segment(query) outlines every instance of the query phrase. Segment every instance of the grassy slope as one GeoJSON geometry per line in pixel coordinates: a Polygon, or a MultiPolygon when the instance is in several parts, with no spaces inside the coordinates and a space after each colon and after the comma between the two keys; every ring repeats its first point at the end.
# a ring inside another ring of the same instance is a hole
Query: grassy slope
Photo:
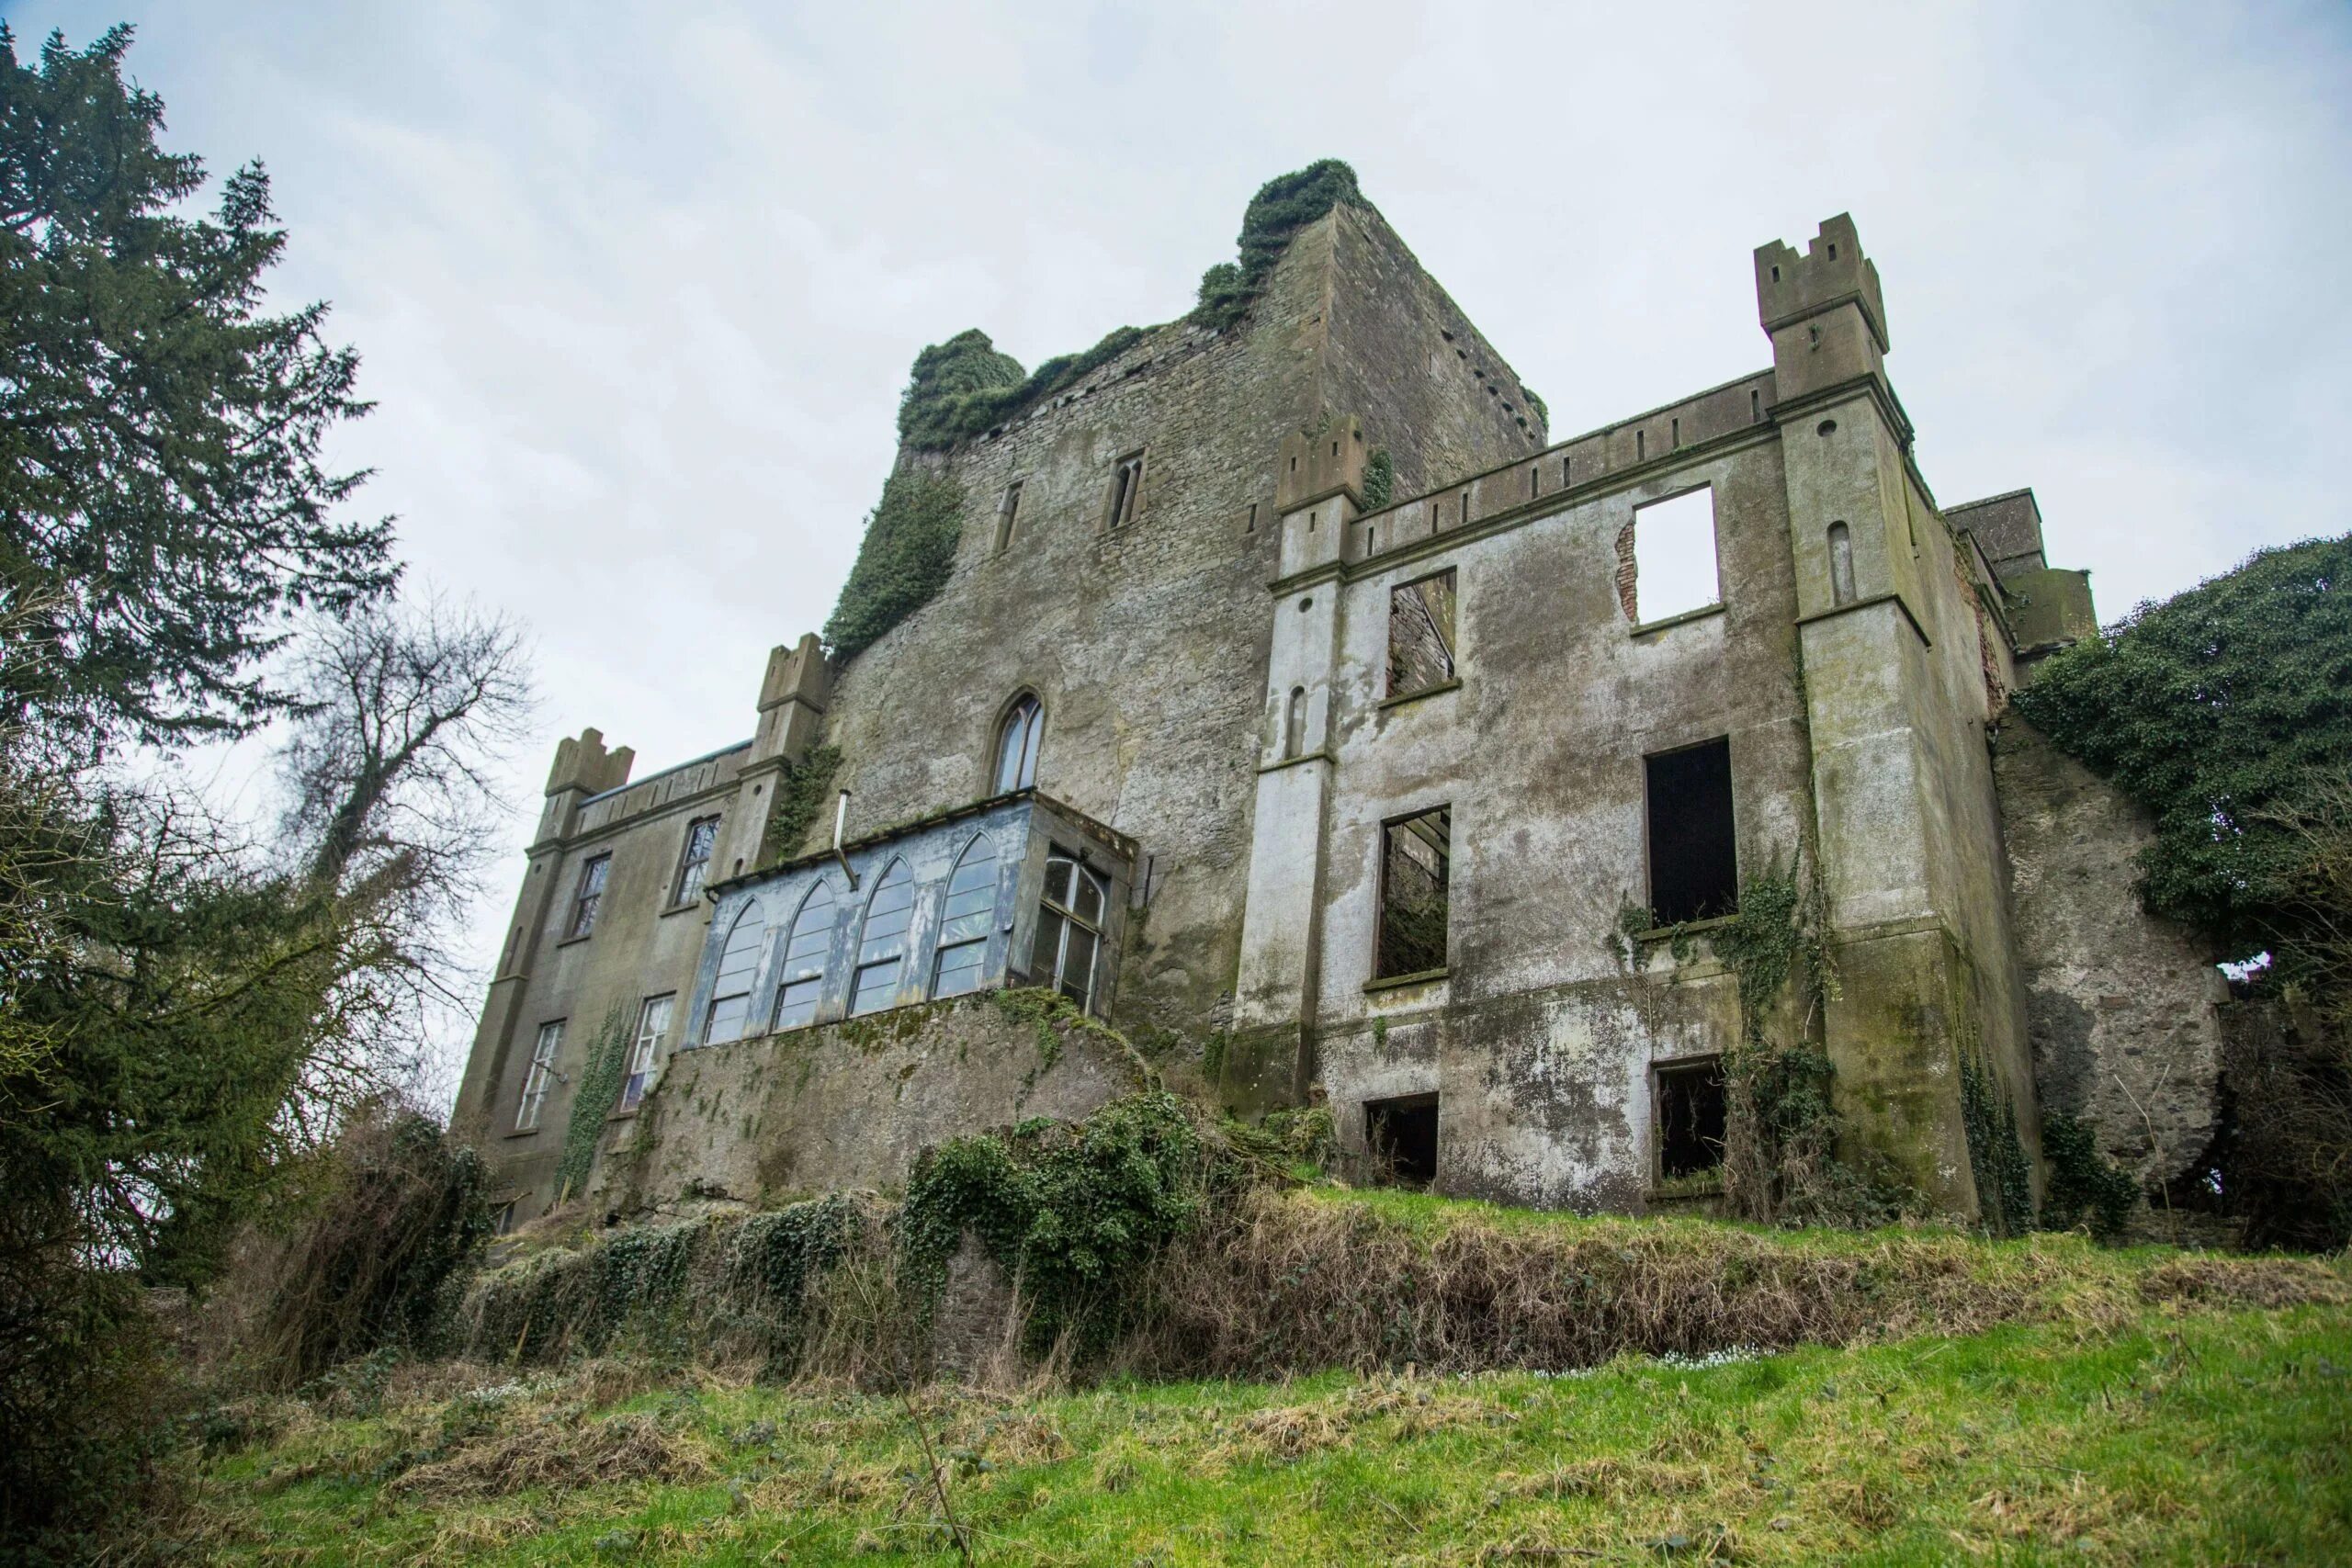
{"type": "MultiPolygon", "coordinates": [[[[2173,1254],[2098,1251],[2061,1237],[2025,1243],[1966,1245],[1960,1266],[1988,1279],[2031,1276],[2037,1322],[1842,1349],[1810,1348],[1705,1367],[1626,1358],[1577,1376],[1317,1377],[1283,1385],[1193,1382],[1024,1397],[924,1395],[925,1426],[953,1474],[949,1493],[983,1562],[2352,1562],[2352,1308],[2342,1305],[2345,1266],[2275,1265],[2327,1287],[2336,1303],[2225,1311],[2178,1287],[2173,1254]]],[[[260,1413],[279,1429],[269,1442],[197,1466],[187,1508],[163,1528],[226,1562],[953,1562],[913,1427],[898,1401],[678,1375],[676,1387],[645,1389],[646,1374],[603,1362],[566,1375],[529,1378],[488,1399],[458,1393],[508,1375],[473,1367],[407,1374],[412,1392],[363,1418],[288,1403],[260,1413]]],[[[1476,1223],[1656,1244],[1659,1226],[1478,1209],[1476,1223]]],[[[1388,1220],[1434,1233],[1464,1219],[1467,1206],[1385,1196],[1368,1200],[1388,1220]]],[[[1783,1238],[1788,1246],[1828,1253],[1947,1242],[1823,1235],[1783,1238]]],[[[1700,1221],[1666,1227],[1702,1246],[1700,1221]]]]}

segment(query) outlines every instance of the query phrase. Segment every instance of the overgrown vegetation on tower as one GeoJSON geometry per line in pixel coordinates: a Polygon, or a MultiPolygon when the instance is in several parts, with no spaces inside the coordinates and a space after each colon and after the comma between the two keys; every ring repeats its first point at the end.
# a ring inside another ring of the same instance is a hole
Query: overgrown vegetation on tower
{"type": "Polygon", "coordinates": [[[834,658],[853,658],[935,596],[951,575],[959,537],[964,489],[952,481],[915,468],[902,467],[887,480],[881,500],[868,519],[859,551],[822,637],[834,658]]]}
{"type": "Polygon", "coordinates": [[[1338,159],[1325,159],[1265,183],[1249,204],[1238,239],[1238,261],[1216,264],[1203,275],[1192,320],[1221,330],[1238,322],[1259,297],[1276,262],[1299,230],[1321,219],[1340,203],[1367,207],[1351,166],[1338,159]]]}

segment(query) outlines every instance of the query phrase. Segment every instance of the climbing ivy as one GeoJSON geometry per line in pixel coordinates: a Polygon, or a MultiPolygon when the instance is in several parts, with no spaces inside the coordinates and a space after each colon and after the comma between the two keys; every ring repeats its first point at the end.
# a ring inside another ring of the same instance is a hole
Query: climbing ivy
{"type": "Polygon", "coordinates": [[[852,659],[933,598],[949,579],[959,541],[964,491],[958,484],[912,467],[902,467],[887,480],[882,497],[868,520],[857,556],[824,632],[824,643],[837,659],[852,659]]]}
{"type": "Polygon", "coordinates": [[[617,1004],[610,1009],[591,1045],[571,1108],[556,1179],[559,1203],[584,1186],[607,1118],[614,1109],[626,1072],[630,1040],[626,1011],[617,1004]]]}
{"type": "Polygon", "coordinates": [[[1363,503],[1367,512],[1379,511],[1389,505],[1393,498],[1395,473],[1393,459],[1389,448],[1379,446],[1373,449],[1367,458],[1363,479],[1363,503]]]}
{"type": "Polygon", "coordinates": [[[823,808],[842,756],[839,749],[829,744],[813,747],[800,761],[786,763],[778,775],[763,838],[761,863],[763,866],[794,856],[823,808]]]}
{"type": "Polygon", "coordinates": [[[921,352],[901,400],[898,423],[902,442],[922,450],[944,450],[959,441],[989,431],[1069,387],[1144,339],[1147,330],[1124,325],[1112,331],[1087,350],[1051,357],[1024,377],[1019,360],[997,351],[987,334],[974,328],[921,352]]]}
{"type": "Polygon", "coordinates": [[[1548,408],[1542,397],[1522,383],[1520,389],[1523,402],[1535,412],[1541,421],[1548,427],[1548,408]]]}
{"type": "Polygon", "coordinates": [[[1112,1101],[1080,1123],[1032,1119],[1005,1133],[960,1137],[926,1153],[916,1164],[898,1222],[903,1281],[918,1317],[928,1317],[944,1283],[947,1266],[967,1230],[1023,1290],[1032,1306],[1029,1328],[1033,1345],[1043,1348],[1069,1332],[1081,1350],[1099,1349],[1137,1305],[1137,1283],[1146,1266],[1193,1221],[1204,1190],[1203,1142],[1192,1113],[1173,1094],[1157,1089],[1112,1101]]]}
{"type": "Polygon", "coordinates": [[[2140,1202],[2140,1183],[2127,1171],[2116,1168],[2100,1154],[2089,1125],[2069,1112],[2052,1111],[2043,1117],[2041,1143],[2047,1168],[2044,1200],[2039,1224],[2045,1230],[2068,1230],[2085,1226],[2102,1240],[2120,1236],[2140,1202]]]}
{"type": "Polygon", "coordinates": [[[2003,1235],[2019,1235],[2034,1226],[2029,1164],[2018,1135],[2013,1105],[1973,1050],[1962,1050],[1960,1065],[1962,1119],[1982,1220],[1987,1229],[2003,1235]]]}
{"type": "Polygon", "coordinates": [[[1249,203],[1238,239],[1238,261],[1216,264],[1203,276],[1192,321],[1221,331],[1240,321],[1262,291],[1267,278],[1294,235],[1342,203],[1367,207],[1351,167],[1339,159],[1326,159],[1266,182],[1249,203]]]}

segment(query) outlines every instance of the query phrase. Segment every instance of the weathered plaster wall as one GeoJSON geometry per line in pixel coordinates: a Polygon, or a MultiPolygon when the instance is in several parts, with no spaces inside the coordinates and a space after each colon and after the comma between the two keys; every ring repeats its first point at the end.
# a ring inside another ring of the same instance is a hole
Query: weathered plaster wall
{"type": "Polygon", "coordinates": [[[921,1151],[953,1137],[1003,1127],[1033,1115],[1075,1119],[1145,1085],[1147,1073],[1125,1043],[1103,1029],[1041,1021],[1022,1010],[1030,994],[994,992],[680,1053],[633,1119],[625,1119],[601,1165],[599,1204],[629,1213],[688,1197],[723,1197],[763,1205],[830,1190],[899,1186],[921,1151]]]}
{"type": "Polygon", "coordinates": [[[2213,958],[2188,930],[2145,914],[2137,891],[2139,852],[2154,839],[2145,813],[2014,715],[2001,723],[1996,757],[2035,1076],[2046,1107],[2082,1117],[2092,1126],[2103,1150],[2153,1185],[2179,1174],[2207,1147],[2215,1128],[2222,1036],[2216,1010],[2228,996],[2213,958]]]}

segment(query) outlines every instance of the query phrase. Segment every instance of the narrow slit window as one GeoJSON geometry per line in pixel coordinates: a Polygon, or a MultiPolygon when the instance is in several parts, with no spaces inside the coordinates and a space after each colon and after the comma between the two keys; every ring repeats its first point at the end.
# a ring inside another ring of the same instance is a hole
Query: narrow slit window
{"type": "Polygon", "coordinates": [[[1760,423],[1761,418],[1760,397],[1760,389],[1751,389],[1751,423],[1760,423]]]}
{"type": "Polygon", "coordinates": [[[1681,445],[1679,428],[1679,420],[1678,416],[1671,420],[1671,434],[1670,442],[1673,448],[1679,449],[1681,445]]]}
{"type": "Polygon", "coordinates": [[[741,1037],[750,1011],[751,990],[765,933],[763,911],[758,899],[752,899],[737,913],[723,944],[702,1033],[704,1044],[723,1043],[741,1037]]]}
{"type": "Polygon", "coordinates": [[[575,892],[575,898],[567,930],[567,940],[586,937],[593,932],[610,868],[611,855],[607,852],[590,858],[582,864],[575,892]]]}
{"type": "Polygon", "coordinates": [[[1398,1186],[1427,1187],[1436,1180],[1440,1102],[1435,1093],[1368,1102],[1364,1106],[1367,1151],[1380,1179],[1398,1186]]]}
{"type": "Polygon", "coordinates": [[[1853,603],[1856,597],[1853,558],[1849,530],[1846,523],[1839,521],[1829,525],[1827,535],[1833,599],[1834,605],[1844,605],[1853,603]]]}
{"type": "Polygon", "coordinates": [[[894,861],[876,886],[867,905],[861,929],[850,1010],[852,1017],[884,1010],[895,1005],[904,968],[908,932],[912,915],[913,882],[905,861],[894,861]]]}
{"type": "Polygon", "coordinates": [[[1645,759],[1650,902],[1653,919],[1662,927],[1736,913],[1738,897],[1733,786],[1728,739],[1721,739],[1645,759]]]}
{"type": "Polygon", "coordinates": [[[1635,509],[1634,554],[1637,622],[1645,624],[1714,606],[1722,602],[1712,486],[1635,509]]]}
{"type": "Polygon", "coordinates": [[[1388,636],[1387,695],[1400,696],[1442,685],[1455,679],[1456,574],[1450,570],[1392,589],[1388,636]]]}
{"type": "Polygon", "coordinates": [[[1096,987],[1106,894],[1102,879],[1068,855],[1049,855],[1030,964],[1030,981],[1055,990],[1082,1009],[1091,1010],[1096,987]]]}
{"type": "Polygon", "coordinates": [[[701,896],[714,851],[719,819],[716,816],[692,821],[688,826],[670,902],[673,907],[691,904],[701,896]]]}
{"type": "Polygon", "coordinates": [[[1702,1178],[1722,1169],[1727,1117],[1725,1084],[1720,1060],[1712,1059],[1666,1066],[1656,1068],[1657,1175],[1660,1182],[1702,1178]]]}
{"type": "Polygon", "coordinates": [[[1138,510],[1144,457],[1140,451],[1119,460],[1113,475],[1106,517],[1106,529],[1116,529],[1133,521],[1138,510]]]}
{"type": "Polygon", "coordinates": [[[1014,480],[1006,486],[1000,502],[996,548],[1001,552],[1010,547],[1014,537],[1023,490],[1023,480],[1014,480]]]}
{"type": "Polygon", "coordinates": [[[1642,460],[1645,455],[1645,431],[1636,430],[1636,450],[1637,461],[1642,460]]]}
{"type": "Polygon", "coordinates": [[[1446,968],[1450,874],[1451,807],[1442,807],[1385,825],[1383,831],[1379,914],[1375,959],[1375,979],[1433,972],[1446,968]]]}
{"type": "Polygon", "coordinates": [[[525,1079],[515,1123],[515,1131],[526,1132],[537,1128],[555,1071],[555,1063],[564,1027],[562,1021],[542,1024],[538,1032],[525,1079]]]}
{"type": "Polygon", "coordinates": [[[1295,758],[1301,754],[1304,744],[1306,699],[1306,690],[1303,686],[1292,688],[1285,707],[1283,755],[1285,759],[1295,758]]]}
{"type": "Polygon", "coordinates": [[[675,996],[667,994],[645,998],[641,1005],[639,1025],[620,1102],[623,1110],[635,1110],[641,1101],[660,1059],[661,1047],[669,1032],[675,996]]]}
{"type": "Polygon", "coordinates": [[[1035,786],[1042,731],[1042,707],[1034,696],[1023,695],[1013,704],[1000,725],[993,793],[1001,794],[1035,786]]]}
{"type": "Polygon", "coordinates": [[[825,973],[840,908],[829,886],[820,881],[806,897],[793,923],[784,952],[773,1025],[777,1031],[803,1027],[814,1021],[821,999],[825,973]]]}
{"type": "Polygon", "coordinates": [[[986,837],[975,837],[952,873],[944,907],[932,994],[934,998],[961,995],[980,989],[988,940],[995,922],[999,852],[986,837]]]}

